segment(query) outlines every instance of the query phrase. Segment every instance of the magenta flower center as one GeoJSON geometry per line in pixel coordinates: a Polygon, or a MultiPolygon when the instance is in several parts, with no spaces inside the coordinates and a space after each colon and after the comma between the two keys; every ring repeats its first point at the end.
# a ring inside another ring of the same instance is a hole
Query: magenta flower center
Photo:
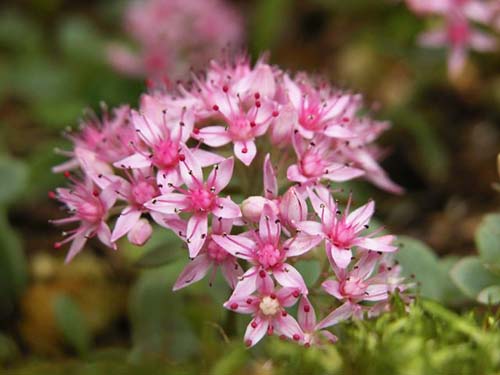
{"type": "Polygon", "coordinates": [[[81,201],[76,208],[76,212],[77,216],[81,218],[81,220],[91,223],[98,223],[103,217],[105,213],[105,210],[99,198],[95,198],[88,201],[81,201]]]}
{"type": "Polygon", "coordinates": [[[193,211],[201,211],[206,212],[210,211],[215,207],[216,201],[216,195],[213,193],[203,188],[199,189],[190,190],[190,195],[189,197],[191,201],[191,206],[193,211]]]}
{"type": "Polygon", "coordinates": [[[132,200],[136,205],[141,206],[145,203],[153,198],[158,195],[157,189],[151,184],[145,181],[141,181],[137,183],[132,187],[132,200]]]}
{"type": "Polygon", "coordinates": [[[259,307],[262,314],[267,316],[271,316],[275,315],[281,310],[279,301],[278,300],[275,296],[266,296],[261,299],[259,306],[259,307]]]}
{"type": "Polygon", "coordinates": [[[231,121],[228,128],[229,134],[232,140],[240,141],[247,140],[253,138],[253,129],[256,125],[248,120],[246,116],[240,115],[236,115],[231,121]]]}
{"type": "Polygon", "coordinates": [[[361,279],[357,278],[352,278],[351,276],[351,278],[341,281],[340,286],[340,290],[343,295],[353,297],[362,296],[365,292],[367,285],[361,279]]]}
{"type": "Polygon", "coordinates": [[[179,159],[178,144],[169,140],[165,140],[160,143],[154,147],[153,154],[152,163],[157,167],[161,169],[169,169],[178,165],[179,159]]]}
{"type": "Polygon", "coordinates": [[[258,249],[256,253],[256,257],[259,264],[266,268],[271,268],[278,264],[282,259],[282,254],[280,250],[271,244],[265,244],[258,249]]]}
{"type": "Polygon", "coordinates": [[[460,21],[455,21],[450,24],[447,29],[448,39],[451,44],[458,45],[462,45],[468,42],[470,34],[469,26],[466,20],[462,20],[460,21]]]}
{"type": "Polygon", "coordinates": [[[210,239],[208,241],[207,249],[207,253],[210,258],[215,261],[219,263],[224,261],[229,255],[227,252],[214,241],[210,239]]]}
{"type": "Polygon", "coordinates": [[[310,177],[319,177],[324,173],[326,165],[322,157],[318,153],[311,149],[312,150],[307,150],[301,159],[300,164],[302,172],[305,176],[310,177]]]}
{"type": "Polygon", "coordinates": [[[339,222],[331,229],[329,237],[332,243],[337,247],[343,249],[347,249],[352,246],[352,242],[356,234],[354,228],[346,225],[342,222],[339,222]]]}
{"type": "Polygon", "coordinates": [[[302,127],[308,130],[315,131],[320,130],[318,129],[321,125],[321,115],[319,111],[318,106],[314,106],[300,112],[299,118],[299,122],[302,127]]]}

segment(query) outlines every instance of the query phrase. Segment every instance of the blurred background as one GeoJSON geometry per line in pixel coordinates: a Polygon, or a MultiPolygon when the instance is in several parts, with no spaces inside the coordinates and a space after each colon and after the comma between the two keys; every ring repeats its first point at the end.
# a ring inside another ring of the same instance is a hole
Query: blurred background
{"type": "MultiPolygon", "coordinates": [[[[427,362],[409,349],[399,354],[407,334],[423,336],[418,355],[431,350],[426,344],[437,328],[401,332],[376,344],[378,349],[369,347],[368,327],[361,323],[338,333],[347,339],[336,347],[304,351],[274,339],[248,352],[238,337],[227,337],[226,332],[240,332],[245,322],[220,308],[228,290],[202,284],[174,295],[170,289],[184,263],[173,259],[160,248],[179,246],[167,233],[157,233],[144,249],[126,247],[113,254],[91,241],[86,250],[69,265],[63,265],[65,251],[52,249],[61,231],[49,224],[47,219],[61,217],[60,207],[46,196],[49,191],[64,184],[64,177],[51,173],[51,167],[65,160],[53,148],[69,149],[69,141],[62,136],[67,127],[76,128],[83,115],[90,110],[100,113],[104,102],[109,108],[126,103],[136,107],[140,94],[146,90],[144,79],[120,74],[107,60],[107,48],[112,42],[132,43],[122,27],[126,1],[4,0],[0,6],[0,364],[6,372],[47,374],[176,373],[252,374],[297,373],[382,373],[407,368],[404,358],[422,359],[415,368],[425,371],[427,362]],[[382,360],[375,354],[382,349],[388,354],[382,360]],[[154,262],[167,264],[150,270],[154,262]],[[142,257],[147,252],[155,256],[142,257]]],[[[450,82],[446,72],[446,51],[420,48],[415,39],[428,23],[410,12],[403,2],[362,0],[244,0],[230,3],[244,15],[245,44],[253,60],[270,50],[270,61],[292,71],[302,70],[324,75],[340,87],[363,93],[379,119],[389,119],[393,126],[380,141],[389,151],[382,165],[407,192],[401,196],[393,196],[362,182],[351,184],[359,200],[374,196],[378,205],[378,217],[393,233],[408,235],[426,242],[438,256],[456,257],[475,253],[474,234],[483,215],[498,210],[500,196],[492,187],[499,179],[496,160],[500,147],[500,53],[471,54],[463,74],[450,82]]],[[[453,301],[454,310],[466,314],[471,302],[453,301]]],[[[469,340],[459,335],[448,338],[456,344],[469,340]]],[[[383,317],[376,330],[393,323],[383,317]]],[[[423,317],[412,315],[406,318],[413,322],[423,317]]],[[[436,366],[451,366],[443,358],[436,366]]]]}

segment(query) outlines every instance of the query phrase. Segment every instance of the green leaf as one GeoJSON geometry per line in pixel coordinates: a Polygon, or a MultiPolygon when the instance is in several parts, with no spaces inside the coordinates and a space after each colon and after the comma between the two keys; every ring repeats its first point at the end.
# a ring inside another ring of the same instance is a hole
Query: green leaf
{"type": "Polygon", "coordinates": [[[85,318],[78,305],[69,297],[65,295],[60,295],[55,300],[53,305],[55,320],[57,327],[63,335],[68,344],[81,355],[88,353],[91,343],[91,338],[85,318]]]}
{"type": "Polygon", "coordinates": [[[489,214],[483,219],[475,235],[476,245],[480,254],[481,260],[487,263],[495,263],[500,264],[500,214],[489,214]]]}
{"type": "Polygon", "coordinates": [[[140,268],[153,268],[162,266],[167,264],[182,257],[186,259],[188,254],[182,249],[183,243],[172,231],[156,226],[152,237],[148,242],[143,250],[142,254],[135,260],[134,265],[140,268]]]}
{"type": "Polygon", "coordinates": [[[466,257],[459,261],[452,269],[450,274],[452,279],[460,290],[465,293],[468,297],[476,299],[481,291],[490,286],[495,285],[500,285],[500,277],[493,274],[488,270],[484,266],[479,258],[470,256],[472,257],[466,257]]]}
{"type": "Polygon", "coordinates": [[[310,260],[301,260],[297,262],[294,266],[300,273],[303,277],[306,284],[309,285],[313,285],[318,279],[320,275],[321,269],[320,262],[314,258],[310,260]]]}
{"type": "Polygon", "coordinates": [[[396,258],[400,263],[405,276],[415,275],[416,279],[421,284],[420,291],[422,296],[439,301],[445,299],[446,290],[450,287],[451,282],[447,274],[441,266],[438,258],[431,249],[424,243],[418,240],[405,236],[401,236],[397,238],[401,244],[401,250],[396,254],[396,258]]]}
{"type": "Polygon", "coordinates": [[[16,199],[25,188],[27,184],[28,171],[24,163],[5,156],[0,156],[0,181],[3,181],[0,185],[0,205],[4,205],[11,202],[16,199]]]}
{"type": "Polygon", "coordinates": [[[252,22],[255,27],[252,27],[253,33],[251,37],[252,41],[252,49],[255,55],[259,55],[264,51],[270,49],[277,41],[281,32],[285,26],[289,17],[289,2],[286,0],[260,0],[255,5],[255,11],[252,22]]]}
{"type": "Polygon", "coordinates": [[[22,293],[27,283],[28,276],[27,271],[27,264],[21,243],[15,231],[10,226],[8,222],[6,210],[0,207],[0,263],[2,270],[0,273],[0,317],[11,314],[14,309],[14,305],[17,299],[22,293]]]}
{"type": "Polygon", "coordinates": [[[477,300],[482,303],[485,304],[499,304],[500,302],[500,285],[495,285],[486,288],[481,291],[478,296],[477,300]]]}

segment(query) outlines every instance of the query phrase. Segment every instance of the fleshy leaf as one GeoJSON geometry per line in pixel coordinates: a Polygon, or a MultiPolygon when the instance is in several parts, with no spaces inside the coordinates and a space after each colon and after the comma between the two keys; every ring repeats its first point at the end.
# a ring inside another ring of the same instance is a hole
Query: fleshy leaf
{"type": "Polygon", "coordinates": [[[490,214],[483,219],[475,235],[476,244],[482,261],[486,263],[495,263],[500,264],[500,214],[490,214]]]}
{"type": "Polygon", "coordinates": [[[493,274],[485,268],[479,257],[466,257],[459,261],[452,269],[450,275],[453,280],[460,290],[465,293],[468,297],[476,299],[481,291],[489,286],[500,285],[500,277],[493,274]]]}

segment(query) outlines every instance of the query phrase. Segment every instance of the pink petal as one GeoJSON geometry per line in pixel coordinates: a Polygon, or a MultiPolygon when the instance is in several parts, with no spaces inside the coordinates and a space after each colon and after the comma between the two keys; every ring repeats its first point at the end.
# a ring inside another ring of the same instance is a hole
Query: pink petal
{"type": "Polygon", "coordinates": [[[171,193],[175,188],[175,186],[181,185],[182,181],[179,171],[176,167],[175,169],[171,169],[167,171],[159,170],[156,177],[157,183],[161,193],[164,194],[171,193]]]}
{"type": "Polygon", "coordinates": [[[196,257],[201,249],[205,241],[207,235],[208,227],[208,222],[207,215],[194,215],[188,220],[186,238],[186,242],[188,243],[189,255],[192,258],[196,257]]]}
{"type": "Polygon", "coordinates": [[[86,231],[88,232],[83,232],[75,237],[73,240],[67,255],[65,259],[65,263],[68,263],[81,251],[87,240],[87,236],[90,231],[86,231]]]}
{"type": "Polygon", "coordinates": [[[304,183],[308,181],[308,178],[303,175],[302,175],[297,164],[292,164],[294,165],[289,166],[287,170],[287,179],[291,181],[297,182],[304,183]]]}
{"type": "Polygon", "coordinates": [[[162,140],[162,135],[159,128],[151,119],[144,115],[140,114],[136,111],[131,111],[131,120],[135,128],[144,142],[150,146],[154,145],[158,143],[162,140]]]}
{"type": "Polygon", "coordinates": [[[173,287],[173,291],[176,291],[200,280],[206,275],[212,263],[207,254],[201,254],[195,258],[191,261],[187,265],[181,273],[178,278],[173,287]]]}
{"type": "Polygon", "coordinates": [[[269,204],[265,204],[262,213],[260,217],[259,226],[259,232],[258,234],[262,241],[268,243],[277,244],[281,233],[281,229],[279,223],[277,215],[269,204]]]}
{"type": "Polygon", "coordinates": [[[108,185],[105,189],[101,191],[99,197],[106,211],[112,208],[116,202],[117,196],[116,190],[119,189],[119,185],[116,185],[119,183],[112,182],[114,183],[108,185]]]}
{"type": "Polygon", "coordinates": [[[269,295],[274,292],[274,283],[272,279],[268,273],[264,271],[265,272],[263,272],[258,271],[258,275],[256,278],[256,286],[261,295],[269,295]]]}
{"type": "Polygon", "coordinates": [[[240,141],[234,142],[234,152],[235,156],[247,166],[249,166],[253,160],[256,154],[256,146],[254,140],[249,140],[247,141],[240,141]]]}
{"type": "Polygon", "coordinates": [[[217,234],[230,233],[233,225],[233,220],[231,219],[225,219],[218,217],[213,217],[212,222],[212,234],[217,234]]]}
{"type": "Polygon", "coordinates": [[[199,188],[203,181],[203,175],[201,167],[198,162],[196,158],[192,155],[190,151],[187,147],[183,146],[182,148],[182,152],[184,156],[184,161],[179,162],[179,169],[183,180],[186,185],[190,188],[199,188]]]}
{"type": "Polygon", "coordinates": [[[239,258],[247,260],[251,260],[253,257],[253,250],[256,246],[255,242],[248,238],[240,235],[212,235],[212,238],[215,242],[229,253],[239,258]]]}
{"type": "Polygon", "coordinates": [[[388,286],[385,284],[375,284],[373,285],[369,285],[366,290],[365,294],[366,294],[363,298],[363,300],[368,301],[378,301],[387,299],[388,295],[387,293],[388,291],[388,286]]]}
{"type": "Polygon", "coordinates": [[[217,198],[217,206],[211,211],[215,215],[227,219],[232,219],[236,218],[241,217],[241,212],[240,207],[229,198],[217,198]]]}
{"type": "Polygon", "coordinates": [[[116,250],[116,244],[112,243],[111,240],[111,232],[107,224],[103,223],[102,222],[97,230],[97,235],[100,241],[105,245],[115,250],[116,250]]]}
{"type": "Polygon", "coordinates": [[[357,246],[370,250],[384,252],[393,252],[397,250],[397,246],[387,245],[383,239],[381,241],[377,238],[359,237],[361,238],[357,238],[354,242],[354,245],[357,246]]]}
{"type": "Polygon", "coordinates": [[[307,332],[312,332],[315,330],[316,322],[316,317],[314,308],[306,296],[302,296],[302,297],[299,303],[297,315],[298,321],[302,329],[307,332]]]}
{"type": "Polygon", "coordinates": [[[199,165],[203,168],[214,164],[222,162],[225,158],[221,156],[211,152],[204,150],[200,148],[195,148],[197,149],[191,149],[191,153],[193,157],[197,160],[199,165]]]}
{"type": "Polygon", "coordinates": [[[211,147],[219,147],[227,144],[232,141],[225,127],[221,126],[210,126],[199,129],[199,132],[196,138],[202,140],[203,143],[211,147]]]}
{"type": "Polygon", "coordinates": [[[289,314],[286,315],[280,314],[272,322],[274,330],[278,336],[283,335],[287,337],[296,341],[302,340],[304,336],[303,332],[296,320],[289,314]]]}
{"type": "Polygon", "coordinates": [[[292,238],[286,241],[283,246],[286,252],[287,257],[299,256],[305,254],[313,248],[317,246],[322,240],[322,236],[318,235],[311,235],[300,233],[294,238],[292,238]]]}
{"type": "Polygon", "coordinates": [[[326,251],[329,252],[334,262],[339,268],[344,269],[348,266],[351,261],[352,255],[352,250],[340,249],[334,245],[329,242],[327,242],[326,251]]]}
{"type": "Polygon", "coordinates": [[[298,223],[297,224],[297,229],[309,235],[322,235],[323,233],[323,226],[321,223],[313,221],[303,221],[298,223]]]}
{"type": "Polygon", "coordinates": [[[236,285],[230,299],[239,299],[246,300],[257,288],[257,278],[260,277],[259,273],[259,269],[257,266],[253,266],[246,271],[240,279],[236,285]]]}
{"type": "Polygon", "coordinates": [[[135,169],[146,168],[151,166],[151,159],[145,155],[138,153],[136,153],[112,164],[117,168],[128,169],[135,169]]]}
{"type": "Polygon", "coordinates": [[[246,346],[251,347],[258,343],[264,336],[268,330],[269,322],[258,317],[258,316],[254,318],[255,325],[255,329],[250,322],[249,326],[248,324],[244,337],[244,341],[246,346]]]}
{"type": "Polygon", "coordinates": [[[235,288],[237,284],[239,279],[243,274],[243,270],[234,258],[232,259],[228,259],[224,261],[221,265],[221,271],[224,277],[228,283],[231,289],[235,288]]]}
{"type": "Polygon", "coordinates": [[[296,224],[307,219],[307,204],[303,197],[299,194],[294,187],[291,187],[283,196],[280,202],[279,207],[281,218],[286,222],[284,223],[296,228],[296,224]]]}
{"type": "Polygon", "coordinates": [[[150,201],[145,203],[144,205],[147,209],[165,214],[172,214],[177,213],[177,210],[182,210],[188,208],[190,203],[184,194],[176,193],[168,193],[155,198],[150,201]]]}
{"type": "Polygon", "coordinates": [[[346,166],[339,167],[337,166],[328,166],[329,173],[324,174],[324,177],[332,181],[337,182],[342,182],[350,180],[361,176],[365,174],[363,170],[346,166]]]}
{"type": "Polygon", "coordinates": [[[266,198],[271,199],[277,197],[278,189],[277,182],[273,166],[272,165],[269,154],[266,154],[264,162],[264,188],[265,192],[264,193],[266,198]]]}
{"type": "Polygon", "coordinates": [[[284,287],[296,288],[300,290],[301,294],[307,295],[308,293],[307,287],[303,279],[301,274],[292,266],[290,264],[284,263],[279,269],[273,270],[273,274],[277,282],[284,287]]]}
{"type": "Polygon", "coordinates": [[[332,280],[327,280],[322,283],[322,285],[323,289],[329,294],[340,300],[342,300],[344,297],[340,290],[339,289],[339,285],[338,281],[332,280]]]}
{"type": "Polygon", "coordinates": [[[328,136],[328,137],[342,139],[348,139],[355,138],[356,134],[351,131],[347,128],[339,125],[331,125],[333,126],[329,126],[325,129],[324,134],[328,136]]]}
{"type": "Polygon", "coordinates": [[[360,207],[349,214],[346,220],[346,224],[350,226],[354,226],[357,230],[361,230],[364,226],[369,224],[370,220],[374,213],[375,205],[374,201],[371,201],[366,204],[360,207]]]}
{"type": "Polygon", "coordinates": [[[129,232],[139,220],[141,216],[141,212],[130,207],[126,207],[121,213],[116,222],[113,232],[111,236],[111,242],[114,242],[129,232]]]}
{"type": "Polygon", "coordinates": [[[215,189],[215,193],[217,194],[227,186],[231,179],[233,174],[234,162],[233,157],[226,159],[214,167],[207,180],[207,184],[215,189]]]}
{"type": "Polygon", "coordinates": [[[294,305],[297,301],[300,296],[300,292],[298,288],[292,287],[282,287],[276,294],[281,306],[285,307],[289,307],[294,305]]]}
{"type": "Polygon", "coordinates": [[[333,311],[324,319],[319,323],[317,329],[323,329],[335,325],[344,320],[349,319],[353,313],[353,308],[351,303],[347,302],[342,305],[333,311]]]}

